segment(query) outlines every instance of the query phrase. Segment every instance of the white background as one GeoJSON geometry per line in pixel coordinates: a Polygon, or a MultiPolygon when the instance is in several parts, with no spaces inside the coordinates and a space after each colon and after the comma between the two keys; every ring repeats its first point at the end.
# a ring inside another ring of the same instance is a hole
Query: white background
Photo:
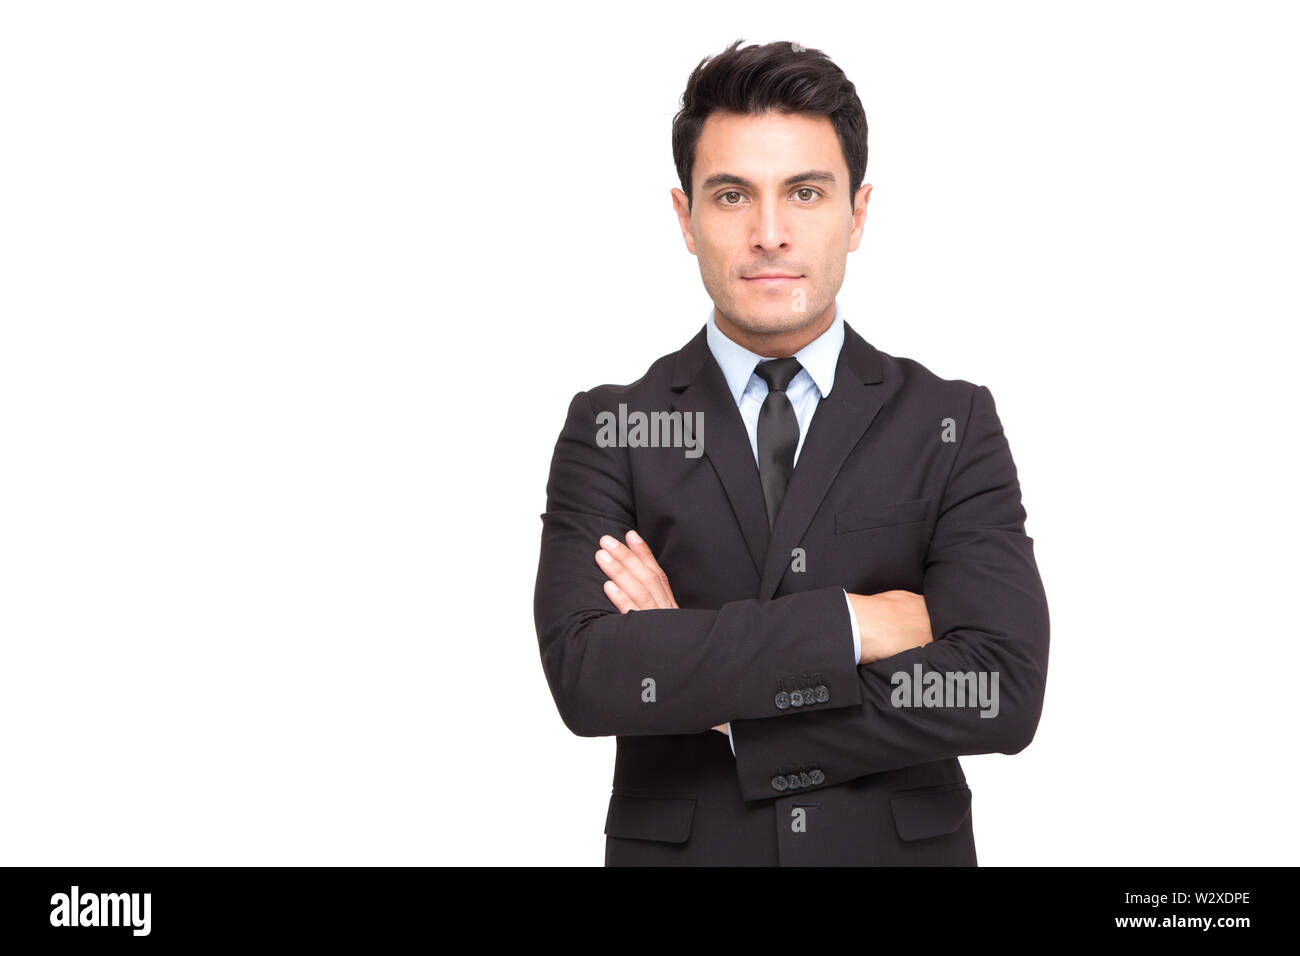
{"type": "Polygon", "coordinates": [[[828,53],[855,82],[870,121],[869,218],[839,299],[848,322],[878,348],[991,389],[1015,456],[1053,624],[1047,700],[1036,738],[1022,754],[965,757],[980,864],[1237,864],[1297,862],[1295,547],[1297,167],[1295,20],[1288,4],[1058,3],[538,4],[226,3],[8,3],[0,20],[0,864],[600,864],[615,742],[571,736],[559,719],[542,674],[531,610],[549,457],[572,395],[603,382],[627,383],[699,331],[710,306],[671,209],[670,122],[690,68],[733,41],[795,40],[828,53]]]}

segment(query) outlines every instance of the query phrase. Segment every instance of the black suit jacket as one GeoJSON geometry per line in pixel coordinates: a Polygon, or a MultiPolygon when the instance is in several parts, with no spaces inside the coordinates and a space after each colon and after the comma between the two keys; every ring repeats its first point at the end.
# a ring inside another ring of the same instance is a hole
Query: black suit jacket
{"type": "Polygon", "coordinates": [[[976,864],[970,793],[958,755],[1020,752],[1034,736],[1043,703],[1050,623],[1011,453],[988,388],[939,378],[916,362],[879,352],[847,325],[833,386],[816,409],[774,528],[769,530],[759,475],[740,413],[701,330],[681,351],[659,359],[631,386],[603,385],[574,396],[551,460],[535,594],[535,619],[543,668],[562,720],[575,735],[617,737],[617,753],[606,825],[606,864],[800,865],[839,864],[976,864]],[[846,590],[866,594],[898,589],[924,594],[935,641],[867,665],[854,665],[846,590]],[[593,559],[603,533],[622,540],[630,528],[642,535],[667,575],[680,608],[618,613],[601,589],[606,577],[593,559]],[[624,411],[703,413],[703,454],[692,458],[680,447],[602,447],[597,413],[624,411]],[[998,714],[990,719],[977,706],[895,707],[893,674],[998,672],[998,714]],[[736,756],[724,735],[709,728],[730,721],[736,756]]]}

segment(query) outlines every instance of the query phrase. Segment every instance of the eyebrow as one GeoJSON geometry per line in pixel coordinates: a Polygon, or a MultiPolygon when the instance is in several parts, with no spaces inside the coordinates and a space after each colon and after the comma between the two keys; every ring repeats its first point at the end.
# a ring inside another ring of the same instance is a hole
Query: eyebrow
{"type": "MultiPolygon", "coordinates": [[[[701,186],[701,190],[709,190],[721,185],[737,185],[756,190],[756,184],[742,176],[726,172],[719,172],[711,175],[705,179],[701,186]]],[[[831,172],[813,169],[786,178],[782,185],[788,187],[801,182],[818,182],[835,184],[835,177],[831,172]]]]}

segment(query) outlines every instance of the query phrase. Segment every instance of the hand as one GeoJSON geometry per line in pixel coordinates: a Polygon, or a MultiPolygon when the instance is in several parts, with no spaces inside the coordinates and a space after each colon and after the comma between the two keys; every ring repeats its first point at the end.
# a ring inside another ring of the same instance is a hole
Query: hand
{"type": "MultiPolygon", "coordinates": [[[[603,587],[607,596],[622,614],[632,610],[678,607],[665,573],[659,566],[648,546],[633,529],[628,531],[625,545],[608,535],[601,538],[602,550],[596,553],[597,564],[610,579],[603,587]]],[[[729,736],[729,723],[710,728],[729,736]]]]}
{"type": "Polygon", "coordinates": [[[610,580],[605,583],[604,590],[608,598],[622,614],[635,610],[678,607],[665,573],[659,566],[649,548],[634,530],[629,530],[626,537],[627,545],[608,535],[603,536],[600,541],[602,548],[595,555],[597,564],[610,580]]]}
{"type": "Polygon", "coordinates": [[[923,595],[901,590],[893,590],[871,595],[849,594],[849,599],[858,622],[861,640],[860,663],[864,664],[892,656],[913,647],[925,645],[934,641],[928,612],[923,595]]]}

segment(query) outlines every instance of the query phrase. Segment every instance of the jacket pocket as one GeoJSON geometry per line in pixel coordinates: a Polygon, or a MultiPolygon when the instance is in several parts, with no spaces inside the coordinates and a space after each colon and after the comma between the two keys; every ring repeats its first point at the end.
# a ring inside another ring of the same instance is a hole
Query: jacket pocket
{"type": "Polygon", "coordinates": [[[925,498],[889,504],[881,504],[844,511],[836,514],[834,523],[835,533],[840,534],[920,521],[927,517],[931,499],[925,498]]]}
{"type": "Polygon", "coordinates": [[[898,836],[905,841],[916,841],[953,833],[969,818],[971,807],[971,790],[965,782],[959,782],[919,790],[898,792],[889,799],[898,836]]]}
{"type": "Polygon", "coordinates": [[[692,798],[642,796],[616,792],[611,795],[604,832],[607,836],[681,844],[688,840],[691,832],[696,801],[692,798]]]}

